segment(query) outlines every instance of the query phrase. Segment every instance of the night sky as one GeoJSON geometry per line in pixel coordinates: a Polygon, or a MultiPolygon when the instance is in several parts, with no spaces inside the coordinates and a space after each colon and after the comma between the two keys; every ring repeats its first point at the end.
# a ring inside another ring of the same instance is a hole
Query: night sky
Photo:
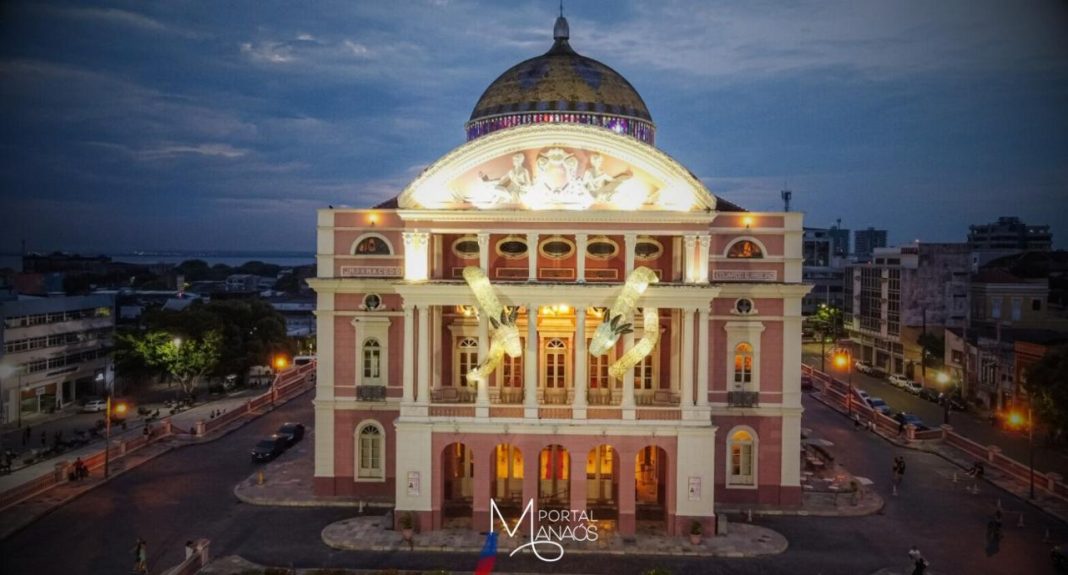
{"type": "MultiPolygon", "coordinates": [[[[0,252],[16,252],[23,238],[31,250],[113,251],[143,249],[314,250],[315,210],[328,204],[366,207],[397,194],[422,168],[464,141],[463,126],[483,89],[506,68],[549,49],[557,7],[554,1],[497,1],[175,2],[3,2],[0,16],[0,252]]],[[[1042,0],[660,1],[567,1],[573,48],[620,71],[643,96],[657,125],[657,145],[700,177],[713,193],[754,210],[780,210],[783,183],[794,191],[793,209],[805,211],[808,225],[889,228],[891,241],[964,241],[969,223],[985,223],[1005,214],[1052,226],[1057,247],[1068,247],[1068,1],[1042,0]]]]}

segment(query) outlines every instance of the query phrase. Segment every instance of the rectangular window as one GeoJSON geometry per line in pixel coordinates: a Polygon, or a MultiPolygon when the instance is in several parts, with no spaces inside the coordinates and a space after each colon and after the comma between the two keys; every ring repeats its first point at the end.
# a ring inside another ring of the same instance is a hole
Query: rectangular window
{"type": "Polygon", "coordinates": [[[730,483],[737,485],[753,485],[753,459],[752,454],[753,446],[749,443],[733,444],[731,448],[731,454],[730,483]]]}
{"type": "Polygon", "coordinates": [[[1021,319],[1022,309],[1022,298],[1012,298],[1011,303],[1011,317],[1012,321],[1018,321],[1021,319]]]}
{"type": "Polygon", "coordinates": [[[1032,299],[1031,303],[1031,307],[1032,311],[1041,311],[1042,307],[1042,300],[1040,299],[1032,299]]]}
{"type": "Polygon", "coordinates": [[[1001,319],[1001,298],[993,298],[991,302],[991,317],[994,319],[1001,319]]]}

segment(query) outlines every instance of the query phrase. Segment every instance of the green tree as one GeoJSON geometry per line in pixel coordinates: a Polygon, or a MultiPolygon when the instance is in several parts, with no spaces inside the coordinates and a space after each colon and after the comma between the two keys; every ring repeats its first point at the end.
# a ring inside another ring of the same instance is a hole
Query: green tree
{"type": "Polygon", "coordinates": [[[841,310],[836,307],[821,304],[813,318],[812,324],[815,331],[820,335],[821,341],[826,341],[828,336],[832,336],[836,340],[841,332],[842,324],[842,317],[841,310]]]}
{"type": "Polygon", "coordinates": [[[201,379],[213,371],[219,361],[222,341],[221,335],[216,331],[209,331],[201,337],[177,337],[165,331],[152,331],[142,336],[128,336],[131,350],[147,365],[160,369],[173,377],[178,383],[182,392],[189,394],[195,390],[201,379]]]}
{"type": "Polygon", "coordinates": [[[1028,368],[1023,386],[1031,400],[1032,408],[1035,416],[1050,428],[1064,430],[1068,425],[1068,345],[1063,345],[1050,350],[1037,362],[1028,368]]]}

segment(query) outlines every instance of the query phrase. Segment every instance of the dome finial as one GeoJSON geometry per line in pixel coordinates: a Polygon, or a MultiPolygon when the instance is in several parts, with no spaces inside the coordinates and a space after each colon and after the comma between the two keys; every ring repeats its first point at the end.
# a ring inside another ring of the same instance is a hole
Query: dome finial
{"type": "Polygon", "coordinates": [[[567,41],[569,38],[569,26],[567,21],[563,14],[563,0],[560,0],[560,14],[555,23],[554,28],[554,40],[559,41],[567,41]]]}

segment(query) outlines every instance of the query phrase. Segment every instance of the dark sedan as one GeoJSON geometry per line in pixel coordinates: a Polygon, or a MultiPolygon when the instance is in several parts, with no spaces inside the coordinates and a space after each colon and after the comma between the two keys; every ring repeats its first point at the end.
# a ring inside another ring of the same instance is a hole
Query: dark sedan
{"type": "Polygon", "coordinates": [[[895,421],[908,425],[912,425],[919,431],[927,430],[929,429],[919,417],[913,414],[904,412],[900,412],[895,415],[895,421]]]}
{"type": "Polygon", "coordinates": [[[276,434],[286,439],[286,446],[288,447],[293,445],[302,440],[305,430],[304,424],[292,422],[284,423],[278,430],[276,434]]]}
{"type": "Polygon", "coordinates": [[[919,397],[928,401],[935,402],[939,402],[940,393],[934,389],[927,387],[923,387],[918,394],[919,397]]]}
{"type": "Polygon", "coordinates": [[[254,462],[264,462],[272,460],[283,453],[286,448],[286,438],[276,434],[257,443],[255,447],[251,450],[251,455],[254,462]]]}

